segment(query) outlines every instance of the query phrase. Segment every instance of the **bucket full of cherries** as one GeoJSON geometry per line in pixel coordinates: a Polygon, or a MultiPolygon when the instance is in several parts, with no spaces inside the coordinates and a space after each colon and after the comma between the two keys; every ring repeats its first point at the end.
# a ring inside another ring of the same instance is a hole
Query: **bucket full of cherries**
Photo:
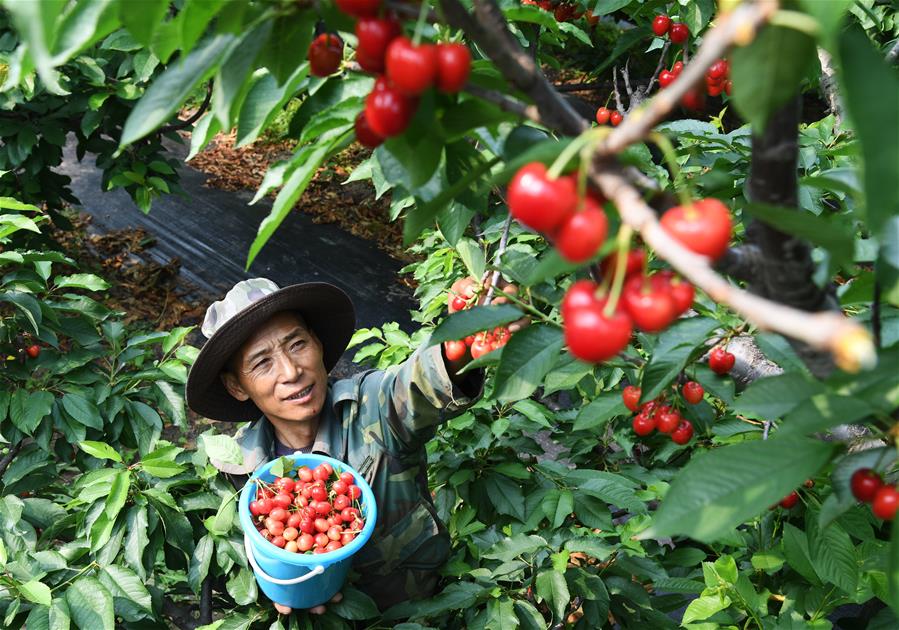
{"type": "Polygon", "coordinates": [[[354,554],[360,550],[371,536],[377,517],[375,498],[370,487],[360,475],[346,464],[322,455],[298,453],[263,465],[253,474],[241,492],[239,511],[247,556],[261,590],[274,602],[296,608],[309,608],[329,601],[343,586],[354,554]],[[278,464],[283,469],[281,476],[275,476],[271,470],[278,464]],[[278,462],[285,459],[293,463],[289,468],[278,462]]]}

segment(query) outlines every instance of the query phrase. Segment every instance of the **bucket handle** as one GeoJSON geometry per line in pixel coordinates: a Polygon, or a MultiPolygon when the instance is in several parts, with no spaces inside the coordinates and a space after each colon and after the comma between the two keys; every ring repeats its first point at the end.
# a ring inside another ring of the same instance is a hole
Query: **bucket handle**
{"type": "Polygon", "coordinates": [[[279,579],[270,576],[259,567],[255,558],[249,541],[249,537],[245,534],[244,539],[245,549],[248,560],[255,572],[266,581],[280,585],[292,585],[301,583],[325,572],[324,566],[320,565],[316,566],[310,571],[304,575],[289,579],[279,579]]]}

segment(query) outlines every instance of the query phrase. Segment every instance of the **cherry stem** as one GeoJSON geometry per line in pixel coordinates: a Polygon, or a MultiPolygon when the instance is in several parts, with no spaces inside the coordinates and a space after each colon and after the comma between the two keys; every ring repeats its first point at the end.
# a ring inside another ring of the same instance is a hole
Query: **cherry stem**
{"type": "Polygon", "coordinates": [[[614,279],[610,295],[603,312],[603,316],[607,318],[611,317],[615,311],[624,281],[626,270],[629,247],[633,232],[633,228],[625,224],[619,230],[617,237],[617,246],[618,248],[614,279]]]}
{"type": "Polygon", "coordinates": [[[427,2],[422,2],[412,41],[412,46],[418,46],[421,39],[421,33],[426,22],[427,17],[430,10],[430,4],[427,2]]]}
{"type": "Polygon", "coordinates": [[[583,147],[591,143],[597,143],[609,131],[599,128],[592,128],[585,131],[574,139],[568,144],[554,161],[548,170],[547,175],[550,179],[555,179],[559,177],[564,169],[573,157],[580,152],[583,147]]]}
{"type": "Polygon", "coordinates": [[[665,161],[671,173],[672,180],[675,191],[679,198],[682,206],[689,211],[692,207],[692,200],[691,187],[689,183],[684,177],[677,160],[676,152],[671,141],[663,133],[653,132],[649,137],[659,148],[662,152],[665,161]]]}

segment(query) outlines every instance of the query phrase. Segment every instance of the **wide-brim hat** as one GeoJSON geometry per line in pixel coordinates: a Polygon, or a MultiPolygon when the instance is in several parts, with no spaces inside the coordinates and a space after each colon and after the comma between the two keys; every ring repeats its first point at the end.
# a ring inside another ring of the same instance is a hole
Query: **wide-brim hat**
{"type": "Polygon", "coordinates": [[[239,401],[228,393],[220,376],[232,356],[255,331],[277,313],[291,311],[299,314],[322,343],[324,368],[330,372],[344,352],[355,329],[355,312],[352,302],[346,293],[334,285],[319,282],[298,284],[280,288],[272,281],[262,278],[255,278],[239,282],[227,293],[224,299],[213,303],[207,310],[201,332],[208,338],[190,371],[186,388],[187,405],[195,412],[209,418],[224,421],[244,421],[257,419],[262,413],[251,400],[239,401]]]}

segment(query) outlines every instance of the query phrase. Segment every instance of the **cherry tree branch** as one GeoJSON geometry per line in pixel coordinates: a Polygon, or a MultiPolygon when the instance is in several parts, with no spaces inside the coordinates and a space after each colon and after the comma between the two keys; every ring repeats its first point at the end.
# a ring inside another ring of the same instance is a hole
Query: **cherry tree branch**
{"type": "Polygon", "coordinates": [[[836,72],[831,55],[825,49],[818,47],[817,53],[821,68],[821,75],[820,86],[827,102],[829,110],[834,115],[835,126],[841,126],[843,117],[843,109],[840,102],[837,86],[836,72]]]}
{"type": "Polygon", "coordinates": [[[695,85],[703,81],[706,70],[735,43],[747,43],[751,41],[757,28],[763,24],[777,8],[777,3],[769,0],[753,3],[743,3],[731,12],[718,18],[717,25],[705,33],[703,41],[691,63],[685,65],[679,77],[669,87],[660,91],[641,108],[630,112],[629,116],[602,141],[597,151],[601,155],[614,155],[648,135],[655,125],[680,103],[683,96],[695,85]]]}
{"type": "Polygon", "coordinates": [[[874,362],[875,355],[869,334],[864,328],[835,311],[807,312],[754,295],[730,283],[711,268],[708,259],[691,251],[670,235],[657,220],[654,211],[616,168],[600,162],[590,175],[591,180],[616,206],[623,221],[640,232],[644,242],[677,271],[695,285],[701,288],[716,302],[726,305],[760,329],[776,331],[819,349],[832,353],[838,365],[848,370],[857,370],[874,362]]]}

